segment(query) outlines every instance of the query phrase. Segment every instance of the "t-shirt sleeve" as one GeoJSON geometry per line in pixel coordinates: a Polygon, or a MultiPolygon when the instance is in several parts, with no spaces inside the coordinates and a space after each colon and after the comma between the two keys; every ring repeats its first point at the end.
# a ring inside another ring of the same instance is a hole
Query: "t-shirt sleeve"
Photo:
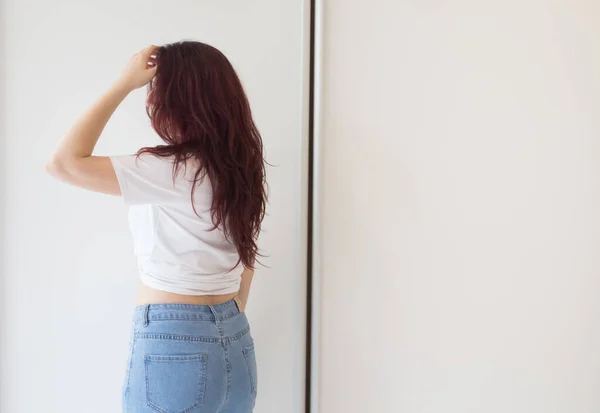
{"type": "Polygon", "coordinates": [[[139,156],[134,155],[116,156],[110,157],[125,203],[129,205],[154,204],[164,204],[176,199],[180,196],[180,189],[175,185],[173,177],[173,164],[169,158],[163,158],[155,156],[151,154],[143,154],[139,156]]]}

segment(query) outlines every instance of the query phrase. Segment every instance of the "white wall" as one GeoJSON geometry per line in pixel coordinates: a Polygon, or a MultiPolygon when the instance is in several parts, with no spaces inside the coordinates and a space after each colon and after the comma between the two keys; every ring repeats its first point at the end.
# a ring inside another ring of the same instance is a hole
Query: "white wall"
{"type": "Polygon", "coordinates": [[[600,411],[600,72],[600,2],[589,0],[425,1],[327,0],[324,4],[323,122],[321,131],[318,254],[322,299],[320,412],[459,413],[588,413],[600,411]]]}
{"type": "MultiPolygon", "coordinates": [[[[101,1],[87,2],[27,0],[5,0],[2,4],[2,72],[0,96],[6,109],[0,131],[2,144],[3,215],[1,226],[3,245],[1,308],[1,411],[13,413],[48,412],[120,412],[120,393],[127,355],[127,345],[137,277],[125,209],[120,199],[89,193],[57,183],[45,175],[43,166],[59,139],[80,112],[93,102],[111,83],[131,54],[151,43],[157,44],[189,38],[212,43],[229,56],[242,78],[264,139],[269,162],[277,167],[268,169],[271,197],[262,244],[269,268],[258,270],[248,311],[253,325],[259,361],[260,391],[256,412],[303,412],[305,309],[305,202],[305,110],[304,98],[305,4],[300,0],[282,2],[274,0],[234,1],[101,1]]],[[[144,90],[131,95],[110,122],[98,148],[102,154],[129,153],[155,141],[144,111],[144,90]]]]}

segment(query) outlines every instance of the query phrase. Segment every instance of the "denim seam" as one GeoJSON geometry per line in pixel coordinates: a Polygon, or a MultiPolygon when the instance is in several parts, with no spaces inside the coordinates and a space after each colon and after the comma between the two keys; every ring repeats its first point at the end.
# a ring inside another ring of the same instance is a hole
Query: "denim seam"
{"type": "Polygon", "coordinates": [[[163,362],[170,361],[195,361],[199,360],[203,361],[206,356],[206,353],[200,353],[202,354],[190,355],[162,355],[146,354],[145,359],[149,361],[163,362]]]}
{"type": "Polygon", "coordinates": [[[231,371],[229,358],[226,339],[224,335],[223,329],[221,324],[222,318],[218,316],[214,306],[209,306],[210,309],[215,319],[215,324],[217,328],[220,338],[220,342],[223,347],[226,367],[227,385],[226,392],[224,400],[224,405],[226,405],[229,399],[231,384],[231,371]]]}
{"type": "Polygon", "coordinates": [[[248,355],[253,352],[255,352],[254,346],[253,344],[247,347],[246,347],[242,350],[247,367],[249,375],[250,375],[251,391],[253,397],[257,397],[257,384],[255,379],[254,378],[254,373],[255,373],[250,365],[249,358],[248,360],[248,355]]]}
{"type": "MultiPolygon", "coordinates": [[[[161,314],[149,315],[148,319],[151,321],[170,320],[175,320],[198,321],[215,321],[215,317],[210,315],[191,315],[171,313],[169,314],[161,314]]],[[[241,313],[239,312],[230,312],[228,313],[220,314],[216,319],[221,321],[229,319],[241,313]]]]}
{"type": "Polygon", "coordinates": [[[249,333],[250,329],[248,325],[245,329],[230,337],[224,339],[224,344],[228,344],[238,340],[244,336],[249,333]]]}
{"type": "MultiPolygon", "coordinates": [[[[135,346],[135,340],[136,342],[135,335],[132,338],[131,347],[129,353],[129,361],[128,368],[126,374],[127,374],[125,391],[124,392],[124,400],[127,405],[128,400],[128,396],[130,389],[130,380],[132,372],[131,373],[132,368],[134,355],[133,354],[135,346]]],[[[127,406],[125,406],[126,412],[127,410],[127,406]]]]}
{"type": "Polygon", "coordinates": [[[224,354],[226,363],[227,379],[227,387],[226,394],[224,402],[226,405],[229,399],[229,398],[231,386],[231,367],[229,359],[228,350],[227,346],[223,341],[224,354]]]}
{"type": "MultiPolygon", "coordinates": [[[[188,303],[190,304],[180,303],[156,303],[150,305],[153,307],[159,309],[176,311],[184,309],[195,309],[205,305],[194,304],[188,303]]],[[[212,305],[215,309],[215,310],[219,308],[226,307],[231,307],[233,303],[229,302],[224,303],[212,305]]],[[[143,308],[143,304],[136,307],[139,308],[143,308]]]]}
{"type": "Polygon", "coordinates": [[[230,337],[224,338],[208,337],[194,336],[178,335],[162,333],[148,333],[136,332],[134,336],[137,339],[169,340],[178,341],[207,342],[205,343],[220,343],[224,345],[229,344],[233,342],[238,340],[244,336],[249,333],[250,329],[247,326],[245,329],[230,337]]]}
{"type": "Polygon", "coordinates": [[[136,338],[141,339],[165,340],[180,341],[204,342],[209,343],[217,343],[221,342],[221,339],[217,338],[190,336],[179,335],[160,333],[136,333],[136,338]]]}

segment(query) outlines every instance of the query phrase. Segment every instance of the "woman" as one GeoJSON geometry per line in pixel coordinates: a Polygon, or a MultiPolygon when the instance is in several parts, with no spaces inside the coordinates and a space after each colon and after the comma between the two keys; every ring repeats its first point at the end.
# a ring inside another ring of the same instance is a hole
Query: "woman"
{"type": "Polygon", "coordinates": [[[235,71],[225,56],[213,47],[197,42],[181,42],[160,47],[151,46],[136,54],[110,89],[75,124],[63,139],[48,166],[48,171],[62,181],[94,191],[121,196],[130,207],[129,218],[141,279],[134,316],[129,361],[123,391],[123,412],[204,413],[251,413],[255,403],[257,383],[255,353],[247,319],[244,315],[258,249],[256,242],[265,210],[266,198],[262,139],[252,119],[248,101],[235,71]],[[162,146],[142,148],[136,155],[107,157],[92,155],[95,145],[111,115],[130,92],[148,84],[147,111],[154,129],[164,142],[162,146]]]}

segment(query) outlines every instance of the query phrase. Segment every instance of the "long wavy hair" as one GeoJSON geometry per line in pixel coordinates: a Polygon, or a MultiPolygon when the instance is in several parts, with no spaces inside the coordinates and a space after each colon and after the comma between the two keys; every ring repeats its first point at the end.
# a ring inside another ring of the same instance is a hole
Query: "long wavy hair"
{"type": "Polygon", "coordinates": [[[261,136],[253,120],[248,100],[238,76],[228,59],[216,48],[199,42],[184,41],[162,46],[157,51],[157,71],[153,80],[149,83],[146,109],[153,128],[166,144],[142,149],[137,154],[150,153],[160,157],[174,157],[173,173],[175,177],[180,167],[186,167],[188,159],[198,161],[190,196],[194,212],[198,215],[194,203],[194,194],[197,184],[207,177],[210,181],[213,193],[211,206],[212,230],[221,228],[228,240],[234,244],[239,255],[239,261],[247,268],[254,268],[256,256],[259,255],[257,240],[264,215],[267,200],[263,146],[261,136]]]}

